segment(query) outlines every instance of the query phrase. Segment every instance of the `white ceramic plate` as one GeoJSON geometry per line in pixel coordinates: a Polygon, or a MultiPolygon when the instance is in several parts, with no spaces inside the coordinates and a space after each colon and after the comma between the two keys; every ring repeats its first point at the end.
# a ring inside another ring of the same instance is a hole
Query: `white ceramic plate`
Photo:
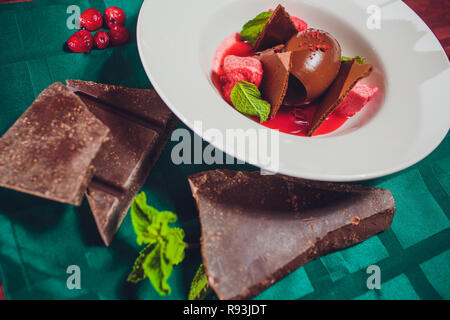
{"type": "Polygon", "coordinates": [[[142,63],[151,82],[168,106],[187,126],[216,147],[235,157],[265,169],[258,156],[235,150],[229,140],[222,144],[203,134],[212,128],[225,135],[227,129],[259,130],[265,128],[241,114],[224,102],[210,80],[210,75],[213,55],[220,42],[231,33],[238,32],[244,23],[258,14],[281,3],[290,14],[302,18],[312,27],[327,30],[337,38],[346,56],[363,55],[374,65],[375,71],[366,82],[380,86],[378,98],[336,132],[325,136],[306,138],[281,133],[279,139],[279,173],[309,179],[331,181],[359,181],[384,176],[404,169],[421,160],[433,151],[444,139],[450,126],[450,71],[448,59],[438,41],[422,20],[401,1],[347,0],[288,0],[284,1],[256,0],[210,0],[178,1],[146,0],[141,8],[137,29],[138,46],[142,63]],[[367,8],[375,3],[381,10],[381,29],[369,29],[366,24],[370,15],[367,8]],[[201,126],[194,127],[194,121],[201,121],[201,126]]]}

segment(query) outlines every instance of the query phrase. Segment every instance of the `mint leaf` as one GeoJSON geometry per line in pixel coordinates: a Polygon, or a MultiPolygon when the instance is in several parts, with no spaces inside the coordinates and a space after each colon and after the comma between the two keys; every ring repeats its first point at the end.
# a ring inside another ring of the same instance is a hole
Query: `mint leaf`
{"type": "Polygon", "coordinates": [[[240,34],[241,34],[241,39],[248,42],[253,45],[254,45],[259,36],[262,32],[266,24],[273,13],[274,12],[262,12],[253,19],[247,22],[243,27],[240,34]]]}
{"type": "Polygon", "coordinates": [[[132,220],[133,226],[137,235],[137,240],[138,244],[146,243],[147,247],[140,252],[139,256],[136,260],[127,281],[136,283],[147,277],[157,292],[161,295],[165,295],[170,294],[171,289],[167,282],[173,270],[173,266],[181,263],[185,255],[184,251],[187,245],[183,240],[185,235],[183,229],[169,226],[169,224],[177,221],[177,217],[175,213],[168,211],[159,211],[147,204],[145,193],[141,193],[134,200],[131,208],[132,220]]]}
{"type": "Polygon", "coordinates": [[[134,264],[133,268],[131,272],[127,278],[127,282],[137,283],[141,281],[146,278],[145,272],[142,266],[147,256],[151,251],[153,249],[154,245],[149,245],[143,249],[139,254],[139,256],[136,260],[134,264]]]}
{"type": "Polygon", "coordinates": [[[358,56],[352,57],[354,58],[342,56],[341,59],[341,61],[347,61],[356,60],[359,64],[363,64],[367,61],[366,60],[364,57],[358,56]]]}
{"type": "Polygon", "coordinates": [[[208,283],[205,271],[203,265],[202,263],[195,275],[191,284],[190,291],[188,296],[188,300],[202,300],[212,291],[208,283]]]}
{"type": "Polygon", "coordinates": [[[236,109],[242,113],[249,115],[259,116],[261,123],[267,120],[269,115],[271,106],[267,101],[261,99],[261,94],[257,87],[253,84],[245,81],[240,81],[236,83],[231,92],[231,100],[236,109]]]}

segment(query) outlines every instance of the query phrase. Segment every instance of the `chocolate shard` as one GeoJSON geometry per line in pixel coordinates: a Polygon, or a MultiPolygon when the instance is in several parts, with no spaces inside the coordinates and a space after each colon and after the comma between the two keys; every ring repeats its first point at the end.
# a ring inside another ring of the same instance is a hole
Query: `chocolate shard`
{"type": "Polygon", "coordinates": [[[153,166],[158,159],[169,138],[171,133],[177,122],[176,118],[153,89],[134,89],[74,80],[67,80],[68,86],[78,94],[92,113],[100,119],[111,130],[111,139],[106,143],[93,163],[97,171],[88,189],[87,198],[101,236],[106,245],[110,244],[133,200],[145,182],[153,166]]]}
{"type": "Polygon", "coordinates": [[[220,299],[247,299],[253,297],[285,276],[308,262],[324,255],[356,244],[390,227],[395,213],[394,200],[389,190],[361,186],[309,181],[280,175],[264,176],[257,172],[249,172],[222,170],[215,170],[197,174],[189,177],[190,186],[198,207],[202,231],[201,246],[203,260],[209,283],[220,299]]]}
{"type": "Polygon", "coordinates": [[[295,25],[292,21],[288,13],[287,13],[282,5],[278,5],[269,19],[254,45],[254,49],[256,52],[265,50],[272,47],[282,44],[286,43],[292,36],[298,33],[298,31],[295,25]]]}
{"type": "Polygon", "coordinates": [[[269,119],[273,119],[277,113],[283,101],[288,89],[290,74],[290,70],[292,63],[291,58],[292,52],[284,52],[282,53],[274,53],[264,54],[258,57],[262,64],[264,72],[264,75],[260,86],[263,98],[269,102],[271,106],[271,111],[269,115],[269,119]]]}
{"type": "Polygon", "coordinates": [[[361,64],[354,60],[342,62],[338,75],[330,87],[323,96],[318,103],[317,111],[316,111],[307,134],[311,137],[322,123],[341,103],[356,84],[360,80],[370,75],[373,69],[372,64],[361,64]]]}
{"type": "Polygon", "coordinates": [[[62,84],[58,82],[51,85],[40,94],[28,109],[4,135],[0,140],[0,186],[52,200],[73,205],[80,205],[84,194],[94,174],[94,168],[92,162],[99,152],[109,133],[109,129],[89,111],[85,104],[73,93],[62,84]]]}

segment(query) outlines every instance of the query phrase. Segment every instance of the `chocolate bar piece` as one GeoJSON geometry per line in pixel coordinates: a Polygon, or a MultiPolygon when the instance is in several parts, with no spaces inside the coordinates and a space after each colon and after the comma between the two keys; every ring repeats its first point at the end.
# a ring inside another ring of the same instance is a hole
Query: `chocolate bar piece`
{"type": "Polygon", "coordinates": [[[264,176],[257,172],[249,172],[222,170],[215,170],[197,174],[189,177],[190,186],[198,208],[202,230],[201,245],[202,256],[209,283],[220,299],[247,299],[253,297],[285,276],[308,262],[331,252],[352,246],[390,227],[395,213],[394,200],[389,190],[361,186],[309,181],[280,175],[264,176]]]}
{"type": "Polygon", "coordinates": [[[111,131],[111,138],[104,146],[93,164],[96,169],[96,173],[88,189],[87,198],[101,236],[106,245],[110,244],[133,200],[144,183],[169,138],[172,130],[178,121],[154,90],[146,89],[135,89],[75,80],[67,80],[67,86],[76,92],[94,115],[98,117],[111,131]]]}
{"type": "Polygon", "coordinates": [[[363,78],[368,77],[373,70],[373,66],[370,64],[361,64],[354,60],[342,62],[338,75],[330,87],[323,96],[318,103],[317,111],[316,111],[307,134],[311,137],[314,133],[331,113],[335,110],[350,92],[357,82],[363,78]]]}
{"type": "Polygon", "coordinates": [[[278,5],[269,19],[266,24],[263,30],[254,44],[254,48],[255,52],[262,51],[278,45],[286,43],[291,37],[298,33],[298,31],[295,25],[292,21],[289,15],[285,10],[283,6],[278,5]]]}
{"type": "Polygon", "coordinates": [[[69,90],[62,83],[54,83],[40,94],[29,108],[5,134],[0,140],[0,186],[12,189],[59,202],[80,205],[84,194],[94,174],[92,163],[109,133],[109,129],[89,111],[80,98],[69,90]]]}

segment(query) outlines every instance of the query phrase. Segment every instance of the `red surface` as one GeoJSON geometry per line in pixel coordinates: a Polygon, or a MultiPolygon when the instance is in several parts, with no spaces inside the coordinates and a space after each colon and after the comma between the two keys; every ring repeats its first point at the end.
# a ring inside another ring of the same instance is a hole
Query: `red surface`
{"type": "MultiPolygon", "coordinates": [[[[427,24],[432,30],[440,41],[446,52],[448,57],[450,56],[450,0],[405,0],[403,1],[414,10],[427,24]]],[[[0,300],[4,300],[5,298],[4,292],[0,282],[0,300]]],[[[0,3],[15,2],[19,2],[21,1],[6,1],[0,0],[0,3]]]]}

